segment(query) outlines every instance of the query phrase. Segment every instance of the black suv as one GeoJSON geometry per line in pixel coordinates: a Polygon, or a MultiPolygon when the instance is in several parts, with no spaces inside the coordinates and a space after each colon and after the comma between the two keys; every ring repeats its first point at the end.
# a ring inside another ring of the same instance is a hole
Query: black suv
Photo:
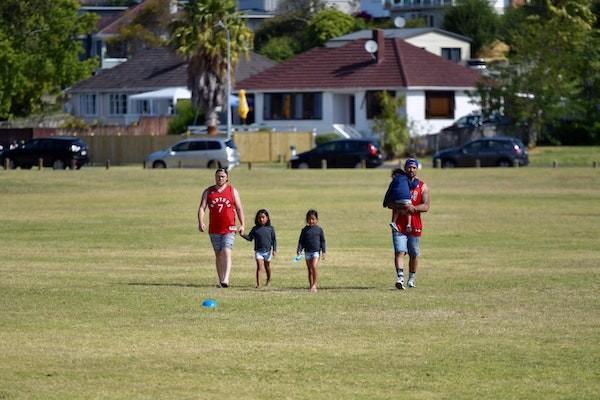
{"type": "Polygon", "coordinates": [[[367,168],[374,168],[382,165],[382,154],[373,141],[365,139],[343,139],[329,142],[320,145],[309,151],[301,153],[296,156],[291,158],[290,163],[292,168],[321,168],[323,159],[327,162],[327,168],[360,168],[364,161],[367,168]]]}
{"type": "Polygon", "coordinates": [[[39,160],[42,159],[44,167],[51,167],[55,169],[64,169],[68,167],[79,169],[89,161],[87,145],[81,139],[74,137],[54,137],[50,138],[37,138],[31,139],[20,145],[12,149],[0,153],[0,161],[4,167],[6,159],[10,160],[9,168],[17,168],[28,169],[39,164],[39,160]]]}
{"type": "Polygon", "coordinates": [[[483,138],[471,141],[460,147],[443,150],[436,153],[433,157],[433,166],[436,167],[440,164],[442,168],[465,167],[472,167],[476,166],[478,162],[481,167],[497,166],[502,167],[507,167],[514,166],[516,161],[521,166],[529,165],[528,153],[526,148],[523,143],[519,139],[508,137],[491,137],[489,138],[483,138]]]}

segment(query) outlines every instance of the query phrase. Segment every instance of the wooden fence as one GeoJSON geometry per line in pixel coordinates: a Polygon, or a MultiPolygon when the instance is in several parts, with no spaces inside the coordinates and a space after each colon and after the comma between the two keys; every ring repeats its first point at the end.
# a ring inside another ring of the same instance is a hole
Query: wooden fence
{"type": "MultiPolygon", "coordinates": [[[[104,165],[108,159],[112,165],[118,165],[142,163],[146,155],[152,152],[169,147],[178,141],[190,137],[202,137],[198,135],[185,136],[187,135],[177,136],[171,135],[161,136],[139,135],[135,136],[125,135],[104,135],[100,136],[84,134],[80,136],[88,145],[90,153],[90,160],[92,165],[104,165]]],[[[311,132],[237,132],[232,135],[240,153],[241,162],[263,162],[286,161],[290,159],[292,145],[298,152],[307,151],[314,146],[313,136],[311,132]]]]}

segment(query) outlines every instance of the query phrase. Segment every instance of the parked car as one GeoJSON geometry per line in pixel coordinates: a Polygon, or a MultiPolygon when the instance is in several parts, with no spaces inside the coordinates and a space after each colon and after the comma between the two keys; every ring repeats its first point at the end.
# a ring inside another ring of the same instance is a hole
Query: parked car
{"type": "Polygon", "coordinates": [[[433,157],[433,166],[436,167],[440,164],[442,168],[465,167],[473,167],[477,165],[477,160],[479,160],[480,166],[485,167],[497,166],[502,167],[507,167],[514,166],[516,161],[521,166],[529,165],[528,153],[527,149],[519,139],[508,137],[491,137],[489,138],[483,138],[471,141],[460,147],[443,150],[436,153],[433,157]]]}
{"type": "Polygon", "coordinates": [[[328,168],[360,168],[364,160],[367,168],[375,168],[382,164],[382,155],[380,150],[372,140],[364,139],[341,139],[322,144],[309,151],[301,153],[291,158],[290,163],[292,168],[321,168],[322,164],[322,160],[326,160],[328,168]]]}
{"type": "Polygon", "coordinates": [[[493,113],[488,116],[485,116],[480,113],[473,113],[461,117],[458,119],[451,125],[440,130],[444,132],[473,129],[475,128],[492,125],[497,127],[502,126],[507,126],[511,124],[510,118],[497,113],[493,113]]]}
{"type": "Polygon", "coordinates": [[[477,70],[483,70],[487,68],[487,64],[485,60],[481,58],[476,58],[474,59],[470,59],[466,60],[465,65],[466,67],[477,70]]]}
{"type": "Polygon", "coordinates": [[[75,168],[79,169],[84,165],[89,162],[88,148],[85,142],[79,138],[73,137],[52,137],[48,138],[34,138],[12,148],[6,148],[0,154],[0,162],[4,165],[6,159],[10,160],[10,168],[18,168],[27,169],[39,164],[39,160],[42,159],[44,167],[51,167],[55,169],[75,168]]]}
{"type": "Polygon", "coordinates": [[[190,168],[227,168],[228,170],[239,164],[240,157],[237,148],[232,139],[212,137],[204,137],[200,138],[192,138],[181,141],[166,149],[151,153],[145,159],[146,165],[155,168],[175,168],[179,167],[190,168]]]}

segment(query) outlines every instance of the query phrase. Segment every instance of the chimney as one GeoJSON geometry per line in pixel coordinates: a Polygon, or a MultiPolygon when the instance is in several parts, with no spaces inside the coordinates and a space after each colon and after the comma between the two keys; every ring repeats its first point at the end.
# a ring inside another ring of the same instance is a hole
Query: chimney
{"type": "Polygon", "coordinates": [[[376,58],[376,63],[379,64],[384,60],[385,48],[384,31],[381,29],[374,29],[373,31],[373,35],[372,39],[377,43],[377,50],[375,54],[376,58]]]}

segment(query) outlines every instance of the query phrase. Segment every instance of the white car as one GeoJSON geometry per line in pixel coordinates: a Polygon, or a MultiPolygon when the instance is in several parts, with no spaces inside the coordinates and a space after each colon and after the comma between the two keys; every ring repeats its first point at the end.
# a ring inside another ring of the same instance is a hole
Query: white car
{"type": "Polygon", "coordinates": [[[192,138],[181,141],[166,149],[151,153],[145,159],[145,163],[148,167],[155,168],[226,168],[229,170],[238,165],[240,161],[239,153],[232,139],[205,137],[200,138],[192,138]]]}

